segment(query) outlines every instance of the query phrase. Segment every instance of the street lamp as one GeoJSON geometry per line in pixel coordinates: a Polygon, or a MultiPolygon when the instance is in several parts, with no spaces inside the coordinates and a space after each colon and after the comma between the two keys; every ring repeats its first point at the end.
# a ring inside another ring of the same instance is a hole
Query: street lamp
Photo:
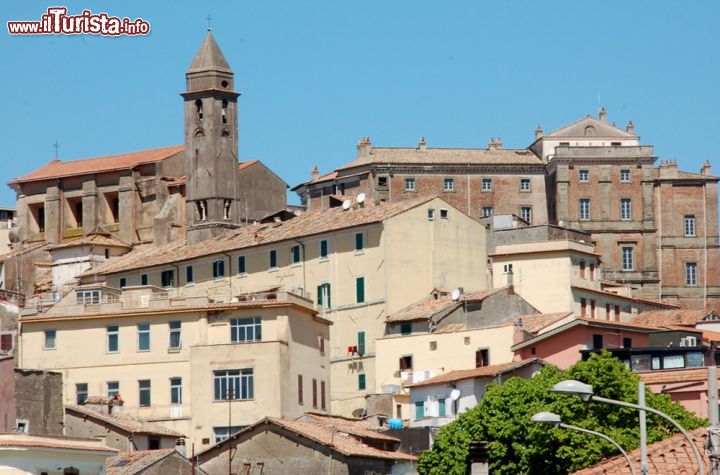
{"type": "Polygon", "coordinates": [[[636,475],[630,459],[628,455],[619,444],[608,436],[599,432],[594,431],[575,426],[562,423],[559,415],[549,412],[540,412],[532,416],[531,420],[534,422],[539,422],[566,429],[573,430],[597,436],[606,440],[615,446],[619,450],[626,460],[629,468],[632,475],[636,475]]]}
{"type": "Polygon", "coordinates": [[[604,398],[593,394],[593,390],[592,386],[575,380],[564,380],[554,385],[551,391],[561,394],[575,395],[580,397],[584,402],[591,401],[600,402],[638,410],[645,411],[655,414],[665,419],[675,426],[684,436],[692,449],[695,456],[699,475],[705,475],[704,464],[700,453],[696,445],[690,436],[680,424],[665,413],[650,407],[631,403],[604,398]]]}

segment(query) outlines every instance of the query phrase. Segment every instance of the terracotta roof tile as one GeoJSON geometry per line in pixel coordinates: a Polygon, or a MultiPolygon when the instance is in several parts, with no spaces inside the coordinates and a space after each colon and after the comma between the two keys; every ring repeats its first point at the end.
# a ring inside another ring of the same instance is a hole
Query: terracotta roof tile
{"type": "Polygon", "coordinates": [[[493,377],[516,370],[525,366],[535,363],[545,365],[546,363],[540,359],[536,358],[531,358],[525,360],[481,367],[464,370],[457,370],[446,373],[412,385],[407,386],[411,388],[442,384],[468,379],[493,377]]]}
{"type": "Polygon", "coordinates": [[[522,329],[527,332],[534,335],[544,328],[565,318],[571,315],[573,312],[561,312],[557,313],[537,314],[521,316],[517,318],[522,321],[522,329]]]}
{"type": "Polygon", "coordinates": [[[676,309],[680,308],[679,305],[672,304],[652,299],[637,297],[630,297],[608,291],[589,288],[578,286],[573,285],[572,288],[575,289],[589,292],[607,296],[611,296],[625,300],[632,300],[657,306],[662,307],[669,309],[676,309]]]}
{"type": "Polygon", "coordinates": [[[374,426],[362,419],[354,419],[315,413],[306,413],[300,420],[315,422],[329,428],[366,439],[373,439],[381,441],[385,441],[400,442],[400,439],[379,432],[374,426]]]}
{"type": "MultiPolygon", "coordinates": [[[[694,453],[682,434],[678,434],[666,439],[648,446],[648,466],[650,474],[696,474],[697,468],[694,453]]],[[[574,475],[623,475],[628,474],[627,463],[621,454],[591,467],[575,472],[574,475]]],[[[710,468],[704,445],[707,435],[707,428],[698,428],[690,433],[702,457],[705,467],[705,472],[709,473],[710,468]]],[[[640,448],[628,453],[637,474],[641,473],[640,468],[640,448]]]]}
{"type": "Polygon", "coordinates": [[[79,175],[130,169],[138,165],[157,162],[166,159],[184,151],[184,145],[177,145],[168,147],[116,155],[68,161],[52,161],[27,175],[14,179],[10,184],[20,183],[79,175]]]}
{"type": "Polygon", "coordinates": [[[13,433],[11,434],[0,434],[0,447],[31,447],[72,450],[78,450],[100,452],[118,452],[117,450],[106,446],[100,443],[98,439],[85,439],[65,437],[45,436],[39,436],[13,433]]]}
{"type": "Polygon", "coordinates": [[[251,166],[259,162],[259,160],[253,160],[249,161],[239,162],[238,167],[239,170],[242,170],[251,166]]]}
{"type": "Polygon", "coordinates": [[[716,310],[708,308],[702,309],[681,309],[645,311],[640,313],[633,318],[633,322],[637,323],[660,326],[671,325],[681,325],[694,326],[699,322],[707,320],[718,320],[719,318],[716,310]]]}
{"type": "Polygon", "coordinates": [[[319,234],[330,232],[340,229],[378,223],[434,199],[429,197],[399,201],[392,204],[382,203],[378,205],[366,202],[365,207],[347,210],[338,207],[324,210],[303,213],[293,219],[277,223],[248,224],[226,235],[208,239],[191,246],[184,240],[175,241],[164,246],[147,246],[115,259],[82,275],[111,274],[141,268],[165,265],[176,262],[247,248],[319,234]]]}
{"type": "Polygon", "coordinates": [[[146,434],[182,438],[186,436],[182,434],[158,424],[141,421],[130,417],[126,415],[111,415],[102,413],[86,406],[74,405],[66,405],[64,410],[69,411],[104,422],[124,431],[134,434],[146,434]]]}
{"type": "Polygon", "coordinates": [[[672,383],[706,381],[707,379],[707,367],[701,367],[699,368],[691,368],[664,370],[658,370],[641,372],[635,373],[647,384],[659,384],[672,383]]]}
{"type": "MultiPolygon", "coordinates": [[[[138,474],[164,459],[178,452],[174,449],[170,448],[168,449],[149,450],[129,452],[120,452],[117,456],[109,458],[105,461],[106,475],[133,475],[138,474]]],[[[188,465],[188,471],[192,471],[191,462],[183,458],[188,465]]],[[[197,473],[206,473],[197,467],[196,467],[197,473]]],[[[179,453],[177,457],[183,457],[179,453]]]]}
{"type": "Polygon", "coordinates": [[[91,246],[114,247],[127,248],[128,250],[131,246],[127,243],[109,234],[95,233],[90,233],[90,234],[56,245],[50,247],[49,250],[53,250],[90,245],[91,246]]]}
{"type": "Polygon", "coordinates": [[[412,304],[388,316],[386,320],[388,323],[409,321],[424,320],[428,319],[442,312],[448,312],[462,304],[463,301],[472,302],[479,302],[492,295],[507,289],[505,288],[480,291],[475,291],[462,294],[458,301],[454,301],[449,293],[440,294],[437,298],[431,295],[420,301],[412,304]]]}
{"type": "Polygon", "coordinates": [[[21,249],[16,250],[12,251],[0,256],[0,262],[10,258],[12,258],[29,253],[42,248],[49,248],[50,244],[44,241],[32,243],[27,244],[21,249]]]}

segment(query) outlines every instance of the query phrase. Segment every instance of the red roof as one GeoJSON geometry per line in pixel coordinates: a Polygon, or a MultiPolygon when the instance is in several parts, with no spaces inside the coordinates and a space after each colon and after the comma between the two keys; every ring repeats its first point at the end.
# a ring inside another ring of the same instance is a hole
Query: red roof
{"type": "Polygon", "coordinates": [[[154,163],[166,159],[184,151],[184,144],[167,147],[115,155],[91,158],[63,162],[54,160],[26,175],[13,180],[8,184],[14,184],[72,176],[131,169],[141,164],[154,163]]]}
{"type": "Polygon", "coordinates": [[[481,367],[464,370],[457,370],[446,373],[415,384],[410,385],[407,387],[418,387],[449,383],[466,379],[485,378],[490,378],[495,377],[501,374],[508,373],[534,363],[540,364],[544,366],[547,363],[537,358],[531,358],[525,360],[481,367]]]}

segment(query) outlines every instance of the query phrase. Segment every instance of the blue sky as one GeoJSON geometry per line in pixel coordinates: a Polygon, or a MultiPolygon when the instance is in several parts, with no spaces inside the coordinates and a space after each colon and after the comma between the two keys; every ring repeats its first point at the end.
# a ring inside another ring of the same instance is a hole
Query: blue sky
{"type": "MultiPolygon", "coordinates": [[[[146,149],[183,143],[182,91],[184,87],[184,73],[205,34],[208,15],[212,16],[213,33],[236,74],[236,87],[239,91],[240,160],[261,159],[292,186],[307,179],[314,163],[324,173],[354,158],[357,139],[367,134],[377,146],[414,146],[422,135],[431,147],[485,147],[490,137],[502,137],[505,147],[527,147],[539,122],[547,132],[605,106],[610,120],[623,125],[631,118],[644,144],[652,144],[659,159],[677,159],[682,168],[695,172],[706,158],[720,171],[714,145],[718,134],[720,68],[718,19],[720,10],[718,2],[404,1],[227,1],[103,2],[91,1],[63,3],[73,15],[85,10],[148,20],[153,30],[148,37],[42,36],[9,36],[5,26],[7,20],[37,20],[50,4],[33,1],[3,2],[0,75],[3,103],[0,135],[3,157],[2,182],[24,174],[54,158],[54,140],[60,141],[60,159],[67,160],[146,149]]],[[[0,204],[13,205],[15,192],[0,186],[0,204]]]]}

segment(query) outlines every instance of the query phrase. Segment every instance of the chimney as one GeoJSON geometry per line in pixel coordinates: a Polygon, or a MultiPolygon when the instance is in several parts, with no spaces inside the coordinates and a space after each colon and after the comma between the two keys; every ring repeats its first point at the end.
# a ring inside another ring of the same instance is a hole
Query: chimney
{"type": "Polygon", "coordinates": [[[634,135],[635,132],[634,125],[632,122],[633,121],[628,121],[626,128],[626,132],[634,135]]]}
{"type": "Polygon", "coordinates": [[[357,145],[357,149],[358,153],[357,155],[358,159],[367,158],[372,152],[372,144],[370,138],[366,136],[360,139],[357,145]]]}
{"type": "Polygon", "coordinates": [[[677,164],[676,160],[666,160],[661,162],[659,167],[660,173],[660,178],[677,178],[677,164]]]}
{"type": "Polygon", "coordinates": [[[319,175],[319,171],[317,165],[314,165],[311,170],[311,181],[315,181],[318,179],[319,175]]]}
{"type": "Polygon", "coordinates": [[[601,122],[607,122],[607,115],[606,111],[604,107],[601,107],[599,111],[598,117],[601,122]]]}
{"type": "Polygon", "coordinates": [[[502,144],[502,139],[498,137],[499,138],[492,138],[492,136],[488,145],[488,149],[492,151],[494,150],[498,150],[502,149],[503,145],[502,144]]]}
{"type": "Polygon", "coordinates": [[[421,137],[418,144],[418,150],[421,151],[425,151],[426,149],[426,142],[424,137],[421,137]]]}
{"type": "Polygon", "coordinates": [[[542,138],[543,134],[543,132],[540,124],[538,124],[535,130],[535,140],[542,138]]]}
{"type": "Polygon", "coordinates": [[[508,288],[508,293],[511,295],[515,294],[514,289],[514,277],[513,272],[511,269],[506,272],[506,284],[508,288]]]}
{"type": "Polygon", "coordinates": [[[703,175],[708,175],[708,176],[712,174],[712,168],[710,163],[709,160],[705,160],[700,169],[700,173],[703,175]]]}

